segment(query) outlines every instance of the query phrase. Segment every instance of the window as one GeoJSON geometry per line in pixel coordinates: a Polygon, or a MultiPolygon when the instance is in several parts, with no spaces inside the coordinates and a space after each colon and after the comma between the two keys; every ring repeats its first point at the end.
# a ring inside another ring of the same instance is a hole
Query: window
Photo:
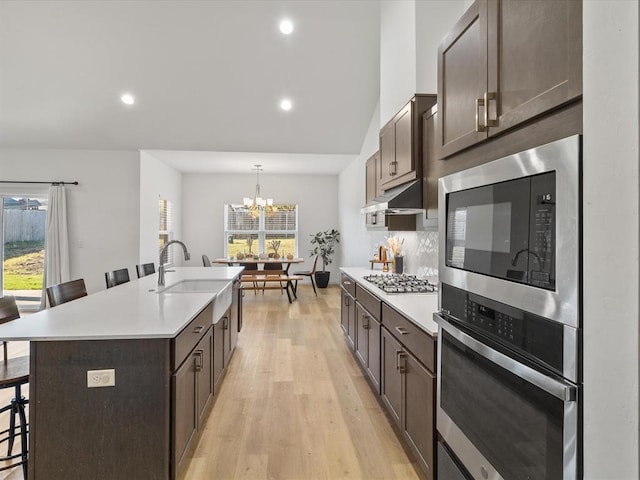
{"type": "Polygon", "coordinates": [[[298,256],[298,207],[294,204],[281,204],[263,209],[249,208],[242,205],[233,205],[227,204],[225,208],[225,257],[235,257],[238,253],[251,254],[267,253],[272,257],[275,253],[274,246],[278,246],[277,253],[281,256],[291,255],[298,256]]]}
{"type": "MultiPolygon", "coordinates": [[[[174,227],[173,222],[173,205],[170,201],[163,199],[159,199],[159,224],[158,251],[159,255],[164,246],[173,239],[173,231],[174,227]]],[[[160,260],[160,262],[164,264],[173,262],[173,256],[170,249],[168,249],[160,260]]]]}

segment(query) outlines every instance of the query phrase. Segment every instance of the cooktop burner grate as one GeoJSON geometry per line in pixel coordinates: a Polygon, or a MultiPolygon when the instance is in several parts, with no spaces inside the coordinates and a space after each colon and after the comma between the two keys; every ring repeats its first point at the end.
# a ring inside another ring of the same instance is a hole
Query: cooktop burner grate
{"type": "Polygon", "coordinates": [[[387,293],[430,293],[436,291],[436,286],[425,279],[418,279],[415,275],[399,274],[371,274],[363,278],[387,293]]]}

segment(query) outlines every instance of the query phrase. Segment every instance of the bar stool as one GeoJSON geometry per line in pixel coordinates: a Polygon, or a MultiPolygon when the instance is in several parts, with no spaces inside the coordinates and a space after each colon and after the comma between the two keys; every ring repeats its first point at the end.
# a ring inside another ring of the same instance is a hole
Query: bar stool
{"type": "Polygon", "coordinates": [[[88,295],[87,294],[85,283],[83,279],[79,279],[65,282],[47,287],[46,291],[50,306],[53,307],[88,295]]]}
{"type": "Polygon", "coordinates": [[[136,271],[138,278],[141,278],[145,276],[150,275],[155,273],[155,267],[153,263],[144,263],[146,264],[142,264],[136,265],[136,271]]]}
{"type": "MultiPolygon", "coordinates": [[[[7,342],[3,341],[3,362],[0,366],[0,389],[14,388],[14,396],[8,405],[0,408],[0,414],[9,410],[9,428],[0,431],[0,443],[7,442],[7,456],[0,456],[0,462],[11,461],[20,458],[20,461],[15,461],[9,465],[0,467],[0,471],[8,470],[22,464],[23,478],[27,479],[28,453],[28,426],[25,408],[29,401],[22,395],[21,387],[29,382],[29,356],[23,356],[9,359],[7,352],[7,342]],[[21,452],[17,454],[12,454],[16,433],[16,416],[18,416],[20,434],[21,452]]],[[[0,298],[0,323],[5,323],[20,318],[15,297],[8,296],[0,298]]]]}
{"type": "Polygon", "coordinates": [[[106,284],[107,288],[111,288],[116,286],[130,281],[129,272],[127,268],[122,268],[124,269],[120,269],[108,272],[105,272],[105,276],[106,284]]]}

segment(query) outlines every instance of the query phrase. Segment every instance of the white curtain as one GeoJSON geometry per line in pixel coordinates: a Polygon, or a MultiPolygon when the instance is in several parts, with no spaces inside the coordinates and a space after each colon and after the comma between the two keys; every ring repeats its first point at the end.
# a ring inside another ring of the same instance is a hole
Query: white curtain
{"type": "Polygon", "coordinates": [[[40,309],[46,308],[46,287],[71,280],[70,275],[69,245],[68,238],[66,201],[66,193],[64,185],[51,185],[49,192],[49,196],[45,240],[45,260],[43,286],[40,309]]]}

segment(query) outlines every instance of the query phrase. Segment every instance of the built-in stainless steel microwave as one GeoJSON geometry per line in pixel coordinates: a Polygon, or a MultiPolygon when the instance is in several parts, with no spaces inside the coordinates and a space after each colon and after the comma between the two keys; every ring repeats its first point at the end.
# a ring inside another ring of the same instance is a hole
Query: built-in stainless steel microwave
{"type": "Polygon", "coordinates": [[[444,177],[439,182],[439,225],[440,245],[439,276],[441,282],[524,310],[573,327],[578,327],[578,297],[580,278],[580,159],[581,137],[573,136],[444,177]]]}

